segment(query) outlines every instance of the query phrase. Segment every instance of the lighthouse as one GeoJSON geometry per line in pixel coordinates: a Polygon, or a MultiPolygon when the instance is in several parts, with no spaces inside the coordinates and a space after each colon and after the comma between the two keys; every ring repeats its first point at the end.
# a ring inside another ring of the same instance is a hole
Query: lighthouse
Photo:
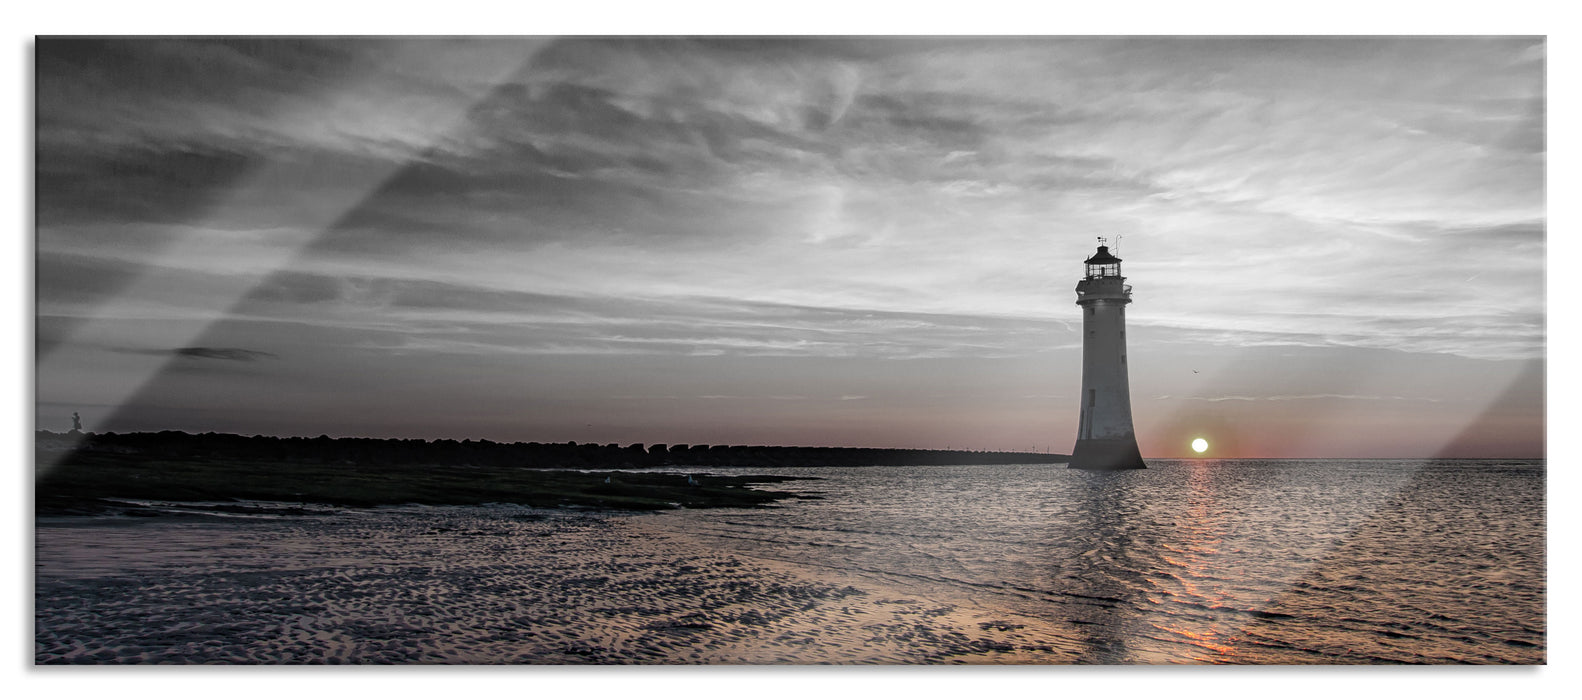
{"type": "Polygon", "coordinates": [[[1079,469],[1109,470],[1146,468],[1135,439],[1130,405],[1125,328],[1125,306],[1131,302],[1131,289],[1121,274],[1121,260],[1110,253],[1102,238],[1096,254],[1085,260],[1086,274],[1076,287],[1077,305],[1083,310],[1083,372],[1078,434],[1068,467],[1079,469]]]}

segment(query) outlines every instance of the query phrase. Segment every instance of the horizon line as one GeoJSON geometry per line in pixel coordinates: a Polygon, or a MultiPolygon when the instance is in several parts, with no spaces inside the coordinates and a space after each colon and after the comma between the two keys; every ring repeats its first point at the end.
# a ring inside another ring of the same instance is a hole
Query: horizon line
{"type": "MultiPolygon", "coordinates": [[[[321,438],[336,440],[417,440],[425,442],[451,441],[513,445],[539,444],[544,445],[608,446],[626,448],[635,445],[651,447],[656,445],[698,447],[821,449],[895,450],[927,452],[994,453],[1071,457],[1069,452],[1037,452],[1009,449],[976,449],[826,445],[717,444],[709,443],[609,443],[568,441],[558,442],[546,442],[517,440],[506,442],[484,438],[461,438],[374,437],[357,435],[317,436],[252,434],[209,431],[195,433],[182,430],[169,430],[155,431],[144,430],[118,433],[111,431],[78,431],[78,435],[89,437],[99,435],[125,435],[173,433],[191,436],[214,435],[247,438],[259,438],[315,440],[321,438]]],[[[1352,456],[1336,457],[1298,456],[1277,457],[1259,456],[1221,457],[1193,456],[1145,456],[1145,460],[1203,461],[1226,460],[1281,460],[1285,461],[1308,460],[1448,460],[1462,461],[1485,460],[1520,460],[1525,461],[1546,460],[1548,455],[1532,456],[1492,456],[1458,457],[1425,456],[1407,457],[1352,456]]],[[[35,429],[35,435],[44,434],[63,436],[72,436],[72,431],[60,432],[44,429],[35,429]]]]}

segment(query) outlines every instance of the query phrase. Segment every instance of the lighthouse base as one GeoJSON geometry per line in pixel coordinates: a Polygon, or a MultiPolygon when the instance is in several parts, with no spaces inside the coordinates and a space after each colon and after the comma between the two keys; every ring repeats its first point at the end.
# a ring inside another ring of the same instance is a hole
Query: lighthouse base
{"type": "Polygon", "coordinates": [[[1134,436],[1118,439],[1079,439],[1076,443],[1069,462],[1069,468],[1095,470],[1146,469],[1134,436]]]}

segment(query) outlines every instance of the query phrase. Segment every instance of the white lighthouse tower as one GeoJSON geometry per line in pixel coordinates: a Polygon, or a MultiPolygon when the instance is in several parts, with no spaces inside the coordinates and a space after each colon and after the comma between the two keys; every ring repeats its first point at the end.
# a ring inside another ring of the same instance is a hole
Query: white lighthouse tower
{"type": "Polygon", "coordinates": [[[1085,260],[1086,275],[1075,287],[1083,318],[1083,377],[1078,435],[1069,464],[1070,468],[1104,470],[1145,468],[1134,434],[1129,396],[1124,307],[1130,303],[1131,289],[1121,274],[1120,259],[1111,254],[1101,237],[1096,254],[1085,260]]]}

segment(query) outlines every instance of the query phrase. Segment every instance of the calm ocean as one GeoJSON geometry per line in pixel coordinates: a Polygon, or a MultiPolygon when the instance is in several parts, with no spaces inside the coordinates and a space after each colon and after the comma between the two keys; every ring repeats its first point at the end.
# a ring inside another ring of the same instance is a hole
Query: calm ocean
{"type": "MultiPolygon", "coordinates": [[[[1092,473],[1045,465],[787,469],[783,473],[820,478],[774,485],[813,497],[759,510],[696,510],[637,515],[500,506],[355,509],[312,508],[305,515],[39,518],[35,531],[35,663],[1142,663],[1357,664],[1392,663],[1540,664],[1546,662],[1545,473],[1544,461],[1155,461],[1144,471],[1092,473]]],[[[764,473],[772,468],[694,470],[764,473]]]]}
{"type": "Polygon", "coordinates": [[[1147,471],[1093,473],[1043,465],[782,469],[823,480],[777,485],[819,497],[771,510],[667,512],[667,528],[682,529],[714,546],[756,557],[892,581],[898,588],[1067,625],[1081,638],[1087,663],[1471,663],[1528,664],[1545,663],[1545,464],[1543,460],[1151,460],[1147,471]]]}

